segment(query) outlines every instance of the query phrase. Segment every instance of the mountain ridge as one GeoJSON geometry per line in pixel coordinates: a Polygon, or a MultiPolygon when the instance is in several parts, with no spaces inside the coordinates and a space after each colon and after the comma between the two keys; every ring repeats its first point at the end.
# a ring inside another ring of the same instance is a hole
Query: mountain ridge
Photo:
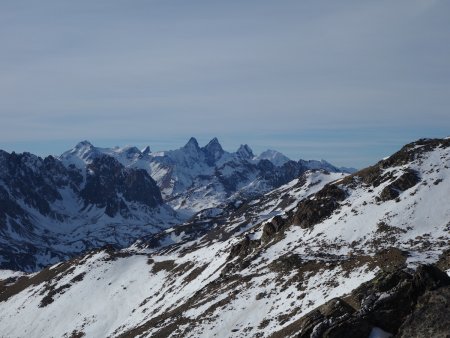
{"type": "Polygon", "coordinates": [[[313,335],[331,337],[354,336],[356,331],[363,337],[379,334],[407,337],[425,332],[444,334],[449,326],[449,310],[445,306],[445,298],[448,294],[450,265],[450,208],[447,202],[450,186],[450,139],[417,140],[407,145],[386,159],[350,175],[317,170],[307,172],[287,184],[256,198],[229,205],[225,208],[205,210],[179,226],[168,228],[125,249],[103,248],[46,269],[35,275],[11,276],[0,291],[0,329],[10,336],[22,336],[26,330],[42,336],[84,335],[88,337],[106,336],[119,337],[135,336],[186,337],[276,337],[313,335]],[[49,318],[55,319],[55,325],[46,325],[49,318]],[[91,296],[92,290],[96,290],[96,300],[91,296]],[[31,312],[35,320],[29,322],[31,312]]]}
{"type": "Polygon", "coordinates": [[[59,158],[66,164],[73,164],[83,167],[80,163],[84,161],[84,166],[92,158],[102,153],[114,157],[126,166],[144,169],[156,180],[165,200],[176,210],[183,209],[184,212],[192,214],[205,208],[218,206],[241,190],[243,194],[259,194],[270,190],[288,182],[310,169],[325,169],[332,172],[355,172],[353,168],[338,168],[325,161],[304,160],[292,161],[281,153],[271,150],[256,156],[248,145],[241,145],[235,153],[224,151],[217,138],[214,138],[201,148],[196,139],[192,136],[185,145],[176,150],[150,152],[150,146],[146,152],[141,152],[135,147],[129,146],[121,148],[96,148],[90,142],[84,141],[80,143],[72,149],[62,154],[59,158]],[[207,196],[210,201],[207,205],[203,203],[207,196]]]}
{"type": "Polygon", "coordinates": [[[142,151],[134,146],[98,148],[85,139],[57,158],[50,156],[43,159],[30,153],[19,154],[0,151],[0,267],[33,271],[82,253],[87,250],[109,244],[118,247],[125,247],[142,237],[150,236],[168,227],[182,223],[201,211],[210,208],[224,208],[228,205],[253,198],[282,185],[303,174],[308,167],[300,167],[292,161],[278,167],[266,159],[254,161],[251,149],[247,146],[241,146],[242,153],[226,153],[216,137],[201,148],[196,139],[192,137],[184,146],[176,150],[152,153],[148,147],[142,151]],[[173,194],[162,194],[165,190],[175,189],[173,194]]]}

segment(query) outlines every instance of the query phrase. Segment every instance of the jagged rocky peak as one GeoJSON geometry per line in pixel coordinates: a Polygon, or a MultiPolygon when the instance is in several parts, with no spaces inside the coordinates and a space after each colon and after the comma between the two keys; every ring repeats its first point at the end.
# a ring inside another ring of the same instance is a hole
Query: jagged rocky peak
{"type": "Polygon", "coordinates": [[[143,155],[147,155],[151,153],[151,151],[150,146],[147,146],[141,151],[143,155]]]}
{"type": "Polygon", "coordinates": [[[246,144],[242,144],[238,149],[236,153],[242,158],[245,159],[252,159],[254,156],[252,149],[246,144]]]}
{"type": "Polygon", "coordinates": [[[217,155],[222,155],[224,151],[217,138],[215,137],[203,148],[207,153],[217,155]]]}
{"type": "Polygon", "coordinates": [[[183,148],[185,149],[194,150],[198,151],[200,149],[199,146],[198,141],[193,137],[192,136],[183,148]]]}
{"type": "Polygon", "coordinates": [[[224,151],[217,138],[215,136],[206,146],[202,148],[203,153],[204,152],[206,159],[207,164],[210,165],[214,165],[214,164],[217,160],[221,158],[224,153],[224,151]]]}

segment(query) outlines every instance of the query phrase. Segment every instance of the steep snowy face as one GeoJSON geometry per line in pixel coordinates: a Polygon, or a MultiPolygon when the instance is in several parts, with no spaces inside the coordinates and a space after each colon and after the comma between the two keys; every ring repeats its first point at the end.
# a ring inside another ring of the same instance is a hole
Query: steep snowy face
{"type": "Polygon", "coordinates": [[[349,324],[364,320],[358,327],[366,333],[399,333],[401,321],[394,322],[389,314],[398,313],[404,319],[416,302],[427,302],[420,295],[427,291],[442,293],[449,284],[448,276],[431,267],[420,267],[413,271],[420,263],[436,263],[443,270],[450,271],[450,206],[447,202],[450,189],[450,140],[421,140],[406,146],[386,160],[349,176],[321,171],[308,172],[286,185],[250,201],[239,201],[223,209],[214,208],[202,211],[189,222],[175,228],[171,228],[140,241],[126,250],[116,251],[112,249],[92,252],[80,258],[52,267],[32,276],[12,276],[2,287],[0,307],[0,329],[6,336],[19,337],[31,332],[39,336],[85,335],[89,337],[108,336],[232,337],[236,336],[251,337],[288,336],[327,330],[338,323],[349,324]],[[385,271],[373,282],[362,284],[373,279],[381,269],[385,271]],[[47,325],[50,318],[56,325],[47,325]],[[413,270],[402,271],[406,266],[413,270]]]}
{"type": "Polygon", "coordinates": [[[128,167],[145,157],[150,153],[150,148],[148,147],[141,152],[138,148],[131,146],[108,148],[101,148],[93,146],[89,141],[82,141],[75,146],[74,148],[63,153],[59,158],[65,166],[75,165],[78,168],[83,169],[95,159],[107,155],[113,157],[123,165],[128,167]]]}
{"type": "Polygon", "coordinates": [[[72,165],[80,169],[84,169],[86,165],[92,162],[95,158],[100,157],[104,155],[105,150],[109,151],[109,149],[104,149],[98,148],[92,145],[89,141],[85,140],[80,142],[73,148],[69,150],[62,154],[59,158],[64,165],[68,167],[72,165]]]}
{"type": "Polygon", "coordinates": [[[73,161],[69,164],[52,157],[42,159],[29,153],[19,154],[0,151],[0,266],[4,268],[31,270],[39,269],[46,265],[66,259],[87,249],[101,246],[109,243],[121,247],[129,245],[139,237],[158,231],[162,228],[180,222],[178,216],[167,206],[163,205],[161,194],[155,182],[144,169],[126,168],[112,157],[104,155],[87,142],[82,142],[74,148],[68,157],[73,161]],[[86,165],[82,165],[76,159],[86,161],[86,165]]]}

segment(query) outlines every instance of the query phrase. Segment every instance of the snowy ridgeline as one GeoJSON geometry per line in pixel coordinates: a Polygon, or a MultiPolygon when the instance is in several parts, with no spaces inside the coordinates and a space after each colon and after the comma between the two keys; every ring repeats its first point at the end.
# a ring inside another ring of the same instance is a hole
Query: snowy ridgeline
{"type": "Polygon", "coordinates": [[[175,150],[152,152],[149,146],[142,150],[132,146],[109,148],[99,148],[86,141],[81,142],[72,149],[61,155],[60,159],[66,166],[72,164],[82,169],[95,158],[106,155],[113,157],[126,167],[145,169],[157,183],[167,202],[175,209],[192,214],[207,208],[212,208],[225,202],[232,195],[240,192],[244,197],[248,198],[273,189],[294,179],[307,170],[314,169],[322,169],[332,172],[355,172],[353,168],[338,168],[325,161],[303,160],[293,161],[278,151],[272,150],[267,150],[256,156],[248,145],[241,145],[236,152],[226,152],[215,137],[206,146],[200,147],[196,139],[192,137],[185,146],[175,150]]]}
{"type": "MultiPolygon", "coordinates": [[[[440,262],[444,270],[450,268],[445,262],[450,248],[450,205],[446,203],[450,186],[450,141],[420,141],[372,167],[350,176],[322,171],[310,172],[287,184],[250,201],[200,214],[192,221],[170,229],[121,251],[99,250],[23,279],[10,294],[6,294],[0,304],[0,331],[9,337],[82,335],[89,337],[129,335],[198,337],[285,336],[310,329],[318,331],[332,322],[325,320],[312,328],[301,319],[312,310],[336,297],[342,297],[336,311],[349,311],[348,318],[354,314],[344,306],[362,306],[348,295],[355,288],[378,290],[380,283],[360,285],[375,277],[381,271],[407,267],[414,271],[420,264],[440,262]],[[198,227],[206,227],[208,231],[192,236],[198,227]],[[165,244],[155,248],[155,240],[165,244]]],[[[371,337],[386,337],[398,330],[402,322],[398,318],[396,323],[380,321],[377,325],[369,321],[364,326],[371,337]]],[[[366,298],[376,306],[377,302],[389,303],[396,292],[377,292],[366,298]]],[[[408,280],[415,277],[402,271],[385,275],[384,280],[408,280]]]]}
{"type": "Polygon", "coordinates": [[[134,147],[98,148],[86,141],[81,142],[58,158],[50,157],[43,159],[29,153],[17,154],[0,151],[0,213],[0,268],[35,271],[88,250],[110,244],[120,248],[127,247],[140,238],[156,234],[163,230],[185,222],[196,214],[218,210],[252,199],[283,185],[300,176],[309,168],[322,168],[336,173],[339,169],[324,161],[291,161],[277,151],[267,151],[256,157],[247,145],[242,145],[235,154],[224,151],[216,138],[201,148],[193,137],[185,146],[179,149],[165,152],[151,152],[148,147],[142,151],[134,147]]]}

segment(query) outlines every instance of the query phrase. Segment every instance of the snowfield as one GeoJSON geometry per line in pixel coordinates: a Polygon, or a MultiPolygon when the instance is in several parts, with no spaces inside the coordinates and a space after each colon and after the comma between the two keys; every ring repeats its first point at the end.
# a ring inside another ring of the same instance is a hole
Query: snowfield
{"type": "MultiPolygon", "coordinates": [[[[323,171],[308,171],[302,176],[253,200],[244,201],[228,207],[212,209],[179,226],[165,230],[157,236],[143,239],[124,250],[105,249],[94,250],[86,255],[52,267],[30,276],[4,272],[0,275],[7,285],[0,295],[0,332],[7,337],[119,337],[123,336],[160,337],[269,337],[333,298],[343,296],[375,276],[381,269],[397,264],[413,269],[420,263],[435,263],[450,246],[450,206],[447,202],[450,190],[450,141],[432,145],[413,145],[405,148],[404,153],[387,159],[374,167],[351,176],[323,171]],[[299,215],[316,215],[300,211],[331,199],[335,202],[327,215],[306,226],[295,221],[299,215]],[[345,196],[329,194],[321,198],[331,185],[345,196]]],[[[387,333],[374,326],[370,337],[385,337],[387,333]]]]}

